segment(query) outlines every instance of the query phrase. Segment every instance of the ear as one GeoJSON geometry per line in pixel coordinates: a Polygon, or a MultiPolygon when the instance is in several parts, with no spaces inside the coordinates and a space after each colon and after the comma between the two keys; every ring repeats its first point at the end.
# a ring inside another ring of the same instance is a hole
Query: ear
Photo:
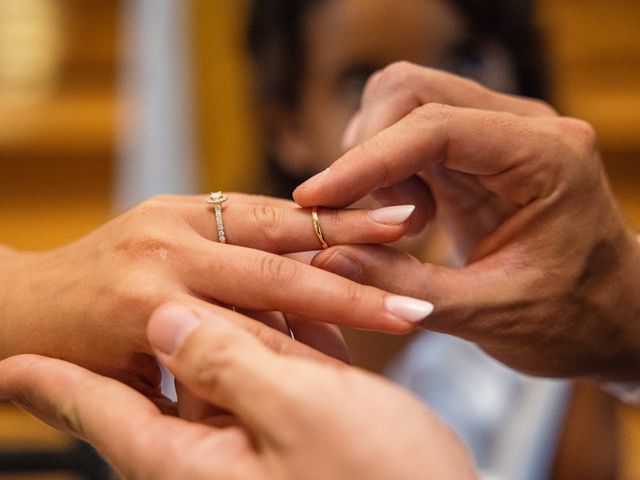
{"type": "Polygon", "coordinates": [[[296,178],[303,178],[313,171],[313,157],[311,148],[297,114],[290,109],[279,107],[272,107],[268,117],[268,131],[267,146],[278,161],[282,169],[296,178]]]}

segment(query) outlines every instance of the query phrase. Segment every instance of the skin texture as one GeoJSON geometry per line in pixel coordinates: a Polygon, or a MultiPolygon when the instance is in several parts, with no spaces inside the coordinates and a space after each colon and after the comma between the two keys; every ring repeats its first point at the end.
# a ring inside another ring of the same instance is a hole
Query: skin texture
{"type": "MultiPolygon", "coordinates": [[[[347,356],[339,332],[318,322],[347,323],[402,333],[415,327],[384,308],[388,293],[360,285],[277,254],[318,249],[319,244],[311,226],[310,212],[285,201],[231,193],[222,210],[229,245],[217,244],[214,218],[203,197],[158,197],[138,206],[73,244],[48,252],[31,253],[0,250],[3,268],[0,274],[0,358],[29,353],[60,358],[123,381],[152,396],[158,394],[160,376],[157,364],[145,335],[145,327],[152,310],[171,298],[199,305],[214,304],[231,305],[288,334],[282,314],[264,312],[286,312],[291,327],[298,332],[302,340],[346,360],[347,356]]],[[[328,242],[389,242],[401,237],[406,229],[406,225],[385,225],[374,222],[366,211],[321,211],[319,216],[328,242]]],[[[255,331],[262,330],[262,323],[254,322],[243,326],[255,331]]]]}
{"type": "Polygon", "coordinates": [[[366,87],[362,107],[347,131],[345,144],[353,148],[326,171],[298,188],[293,195],[299,204],[337,207],[349,204],[380,188],[403,189],[408,181],[422,184],[422,206],[426,199],[452,237],[465,267],[456,270],[422,262],[410,256],[386,247],[341,248],[326,251],[314,259],[313,264],[365,283],[431,300],[437,308],[423,327],[457,335],[480,344],[487,352],[508,365],[528,373],[549,376],[594,376],[608,380],[637,379],[640,375],[640,248],[616,207],[604,173],[593,129],[583,121],[562,117],[542,102],[498,94],[465,79],[411,64],[397,63],[373,76],[366,87]],[[339,262],[332,261],[340,251],[339,262]]]}
{"type": "Polygon", "coordinates": [[[149,322],[149,337],[159,358],[182,383],[201,399],[227,411],[191,422],[162,414],[148,399],[124,385],[65,362],[34,356],[21,356],[0,362],[0,395],[13,400],[46,421],[93,443],[104,457],[126,478],[163,480],[187,478],[191,479],[342,480],[347,478],[388,479],[459,480],[476,479],[473,462],[457,437],[414,397],[381,378],[327,359],[307,359],[276,353],[237,326],[239,314],[217,307],[195,310],[172,304],[157,311],[149,322]]]}

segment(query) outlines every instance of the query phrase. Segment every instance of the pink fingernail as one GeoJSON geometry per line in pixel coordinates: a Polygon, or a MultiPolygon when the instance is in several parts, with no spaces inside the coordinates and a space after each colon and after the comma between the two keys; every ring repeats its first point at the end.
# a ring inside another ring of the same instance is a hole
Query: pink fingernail
{"type": "Polygon", "coordinates": [[[434,305],[428,302],[408,297],[400,296],[390,295],[385,298],[385,306],[390,313],[402,320],[412,323],[419,323],[430,315],[434,310],[434,305]]]}
{"type": "Polygon", "coordinates": [[[405,205],[403,206],[394,206],[382,208],[369,212],[369,216],[374,222],[390,226],[400,225],[409,219],[415,209],[415,205],[405,205]]]}
{"type": "Polygon", "coordinates": [[[148,337],[152,346],[164,354],[171,355],[178,351],[187,338],[201,323],[200,319],[189,309],[180,305],[168,305],[170,306],[162,307],[153,314],[149,322],[148,329],[148,337]]]}

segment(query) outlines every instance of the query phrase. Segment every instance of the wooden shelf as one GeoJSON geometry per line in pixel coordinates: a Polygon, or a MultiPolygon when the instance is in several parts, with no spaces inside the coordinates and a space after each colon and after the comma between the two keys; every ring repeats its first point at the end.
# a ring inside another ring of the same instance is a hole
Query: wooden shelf
{"type": "Polygon", "coordinates": [[[51,100],[34,108],[21,105],[0,104],[0,154],[5,162],[8,157],[35,156],[48,158],[82,154],[88,156],[112,151],[115,139],[116,123],[116,104],[114,94],[109,90],[85,91],[77,90],[62,93],[51,100]]]}

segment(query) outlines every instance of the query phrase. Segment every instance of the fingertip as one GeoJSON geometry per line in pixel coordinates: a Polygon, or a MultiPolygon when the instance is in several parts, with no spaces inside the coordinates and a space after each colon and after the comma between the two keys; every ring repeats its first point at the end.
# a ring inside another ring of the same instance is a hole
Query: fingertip
{"type": "Polygon", "coordinates": [[[201,320],[196,316],[192,310],[182,304],[170,303],[159,307],[151,316],[147,326],[147,333],[149,341],[153,348],[166,355],[172,355],[177,352],[190,334],[199,327],[201,320]]]}
{"type": "Polygon", "coordinates": [[[302,207],[310,207],[316,205],[308,204],[304,204],[309,200],[308,196],[315,190],[321,187],[323,181],[330,171],[330,167],[327,167],[326,169],[312,177],[300,185],[294,190],[293,195],[294,200],[302,207]]]}

